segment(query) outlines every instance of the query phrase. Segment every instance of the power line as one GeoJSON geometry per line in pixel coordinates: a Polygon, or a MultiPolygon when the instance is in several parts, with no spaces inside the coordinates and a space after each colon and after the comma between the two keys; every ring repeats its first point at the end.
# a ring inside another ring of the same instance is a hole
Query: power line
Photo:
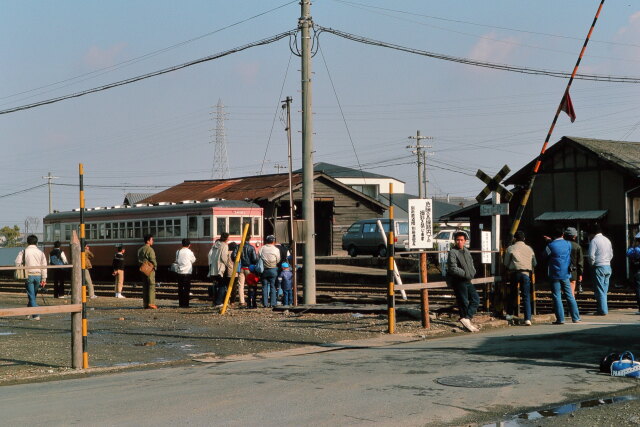
{"type": "MultiPolygon", "coordinates": [[[[565,72],[501,64],[483,61],[479,61],[463,57],[459,57],[431,52],[376,40],[348,33],[342,31],[316,25],[320,32],[324,31],[346,39],[364,44],[388,48],[409,53],[420,55],[447,61],[480,67],[520,73],[524,74],[539,75],[560,78],[570,78],[572,74],[565,72]]],[[[616,76],[613,75],[609,76],[593,74],[576,74],[574,78],[577,79],[595,81],[603,81],[621,83],[640,83],[640,77],[616,76]]]]}
{"type": "Polygon", "coordinates": [[[195,65],[213,60],[254,47],[272,43],[289,36],[294,35],[297,29],[277,34],[273,36],[250,43],[212,55],[167,68],[108,84],[83,91],[46,100],[34,103],[11,108],[0,111],[0,115],[20,111],[58,102],[69,99],[78,97],[97,92],[106,90],[125,85],[156,76],[172,72],[195,65]]]}
{"type": "Polygon", "coordinates": [[[43,187],[49,184],[45,183],[44,183],[36,186],[10,193],[4,195],[0,195],[0,198],[3,198],[12,196],[18,194],[23,193],[34,190],[35,189],[43,187]]]}
{"type": "MultiPolygon", "coordinates": [[[[209,36],[249,21],[289,5],[298,1],[294,0],[276,7],[236,22],[199,36],[180,42],[170,46],[153,51],[138,57],[134,58],[106,67],[53,83],[45,85],[32,89],[5,96],[0,98],[1,100],[28,93],[38,90],[64,83],[84,77],[99,73],[93,78],[121,68],[126,65],[130,65],[139,62],[143,60],[182,46],[209,36]]],[[[38,94],[39,95],[49,92],[49,91],[38,94]]],[[[66,84],[64,87],[70,86],[66,84]]],[[[61,88],[56,88],[56,90],[61,88]]]]}

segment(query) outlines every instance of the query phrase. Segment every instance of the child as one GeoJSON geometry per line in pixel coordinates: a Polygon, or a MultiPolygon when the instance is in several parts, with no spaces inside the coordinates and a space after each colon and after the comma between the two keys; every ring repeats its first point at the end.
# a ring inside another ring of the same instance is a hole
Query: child
{"type": "Polygon", "coordinates": [[[248,301],[247,308],[257,308],[257,304],[256,300],[257,290],[258,283],[260,282],[260,277],[255,274],[255,266],[250,264],[249,268],[249,272],[245,278],[245,284],[248,290],[248,301]]]}
{"type": "Polygon", "coordinates": [[[290,270],[288,262],[283,262],[281,266],[282,267],[282,271],[279,275],[277,280],[279,285],[283,291],[283,306],[289,306],[293,304],[292,286],[292,282],[293,274],[290,270]]]}

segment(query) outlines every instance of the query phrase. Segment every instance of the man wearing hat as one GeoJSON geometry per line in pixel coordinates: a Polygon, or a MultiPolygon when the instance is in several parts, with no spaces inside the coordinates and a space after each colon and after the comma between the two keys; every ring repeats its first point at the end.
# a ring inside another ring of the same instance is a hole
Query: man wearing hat
{"type": "MultiPolygon", "coordinates": [[[[633,246],[628,249],[626,255],[629,259],[629,265],[635,285],[636,295],[638,306],[640,311],[640,233],[635,235],[633,246]]],[[[640,314],[639,310],[636,314],[640,314]]]]}
{"type": "Polygon", "coordinates": [[[276,240],[274,235],[268,235],[265,240],[265,245],[260,249],[259,256],[262,260],[264,265],[264,271],[262,274],[262,283],[263,303],[264,307],[275,307],[277,303],[277,298],[275,285],[278,275],[278,264],[280,261],[280,251],[275,245],[276,240]]]}
{"type": "Polygon", "coordinates": [[[576,284],[579,283],[578,288],[578,293],[582,292],[582,287],[581,285],[584,267],[584,256],[582,247],[577,242],[578,231],[573,227],[567,227],[564,231],[564,238],[571,243],[570,266],[571,277],[570,282],[572,294],[575,296],[576,290],[576,284]]]}

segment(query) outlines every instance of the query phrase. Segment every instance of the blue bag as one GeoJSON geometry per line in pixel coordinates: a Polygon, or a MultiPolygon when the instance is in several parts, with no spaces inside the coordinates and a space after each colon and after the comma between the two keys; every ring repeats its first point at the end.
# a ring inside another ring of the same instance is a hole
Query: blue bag
{"type": "Polygon", "coordinates": [[[611,376],[627,377],[631,377],[636,378],[640,377],[640,362],[635,361],[633,354],[629,351],[625,351],[620,355],[620,359],[612,363],[611,368],[611,376]]]}
{"type": "Polygon", "coordinates": [[[262,274],[264,271],[264,262],[262,257],[260,256],[257,263],[255,265],[254,269],[254,273],[258,275],[262,274]]]}

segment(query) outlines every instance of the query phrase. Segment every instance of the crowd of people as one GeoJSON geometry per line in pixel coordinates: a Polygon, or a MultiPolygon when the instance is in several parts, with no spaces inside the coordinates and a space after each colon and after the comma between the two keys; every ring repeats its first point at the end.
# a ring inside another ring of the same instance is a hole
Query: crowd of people
{"type": "MultiPolygon", "coordinates": [[[[547,242],[540,259],[546,263],[548,280],[551,288],[554,312],[556,319],[554,324],[565,324],[564,296],[572,322],[577,323],[581,322],[580,312],[575,297],[576,292],[582,292],[582,280],[585,269],[583,249],[577,241],[578,231],[572,227],[563,228],[557,227],[551,237],[544,236],[547,242]]],[[[447,262],[447,281],[454,290],[460,314],[460,322],[465,329],[474,333],[479,329],[471,322],[479,304],[479,296],[471,282],[476,273],[470,251],[466,248],[467,234],[461,231],[454,234],[455,241],[454,246],[449,252],[447,262]]],[[[514,237],[514,243],[507,248],[502,261],[508,274],[508,283],[511,289],[520,289],[524,311],[524,325],[532,325],[531,285],[537,262],[534,250],[525,243],[525,232],[517,231],[514,237]]],[[[596,310],[595,315],[606,316],[608,312],[607,301],[613,254],[612,245],[609,239],[603,235],[599,225],[595,224],[588,230],[589,244],[586,258],[592,272],[596,310]]],[[[637,234],[633,246],[627,252],[632,270],[638,304],[640,308],[640,233],[637,234]]]]}

